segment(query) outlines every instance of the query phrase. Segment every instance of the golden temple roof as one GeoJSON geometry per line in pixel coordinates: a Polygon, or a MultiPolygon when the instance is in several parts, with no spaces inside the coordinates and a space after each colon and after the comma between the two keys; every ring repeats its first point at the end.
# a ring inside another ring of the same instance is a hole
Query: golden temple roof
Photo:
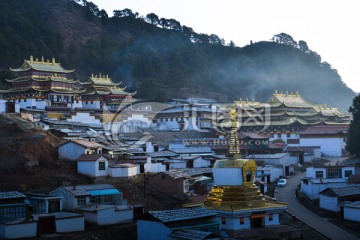
{"type": "Polygon", "coordinates": [[[16,68],[14,69],[10,68],[11,71],[16,72],[20,72],[27,71],[31,69],[37,70],[40,71],[52,72],[61,73],[71,73],[75,71],[76,70],[67,70],[63,68],[60,64],[55,62],[55,58],[52,58],[52,61],[46,60],[46,62],[42,56],[42,59],[40,60],[39,61],[37,57],[34,61],[33,56],[30,56],[30,60],[24,60],[24,62],[20,68],[16,68]]]}

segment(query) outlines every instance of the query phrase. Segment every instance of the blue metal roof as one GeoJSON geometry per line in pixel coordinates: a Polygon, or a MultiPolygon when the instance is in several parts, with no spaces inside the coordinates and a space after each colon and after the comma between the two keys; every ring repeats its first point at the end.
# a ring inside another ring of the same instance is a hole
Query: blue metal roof
{"type": "Polygon", "coordinates": [[[94,190],[90,190],[88,191],[92,197],[93,196],[108,195],[115,195],[120,194],[122,193],[118,190],[113,188],[114,189],[106,189],[94,190]]]}

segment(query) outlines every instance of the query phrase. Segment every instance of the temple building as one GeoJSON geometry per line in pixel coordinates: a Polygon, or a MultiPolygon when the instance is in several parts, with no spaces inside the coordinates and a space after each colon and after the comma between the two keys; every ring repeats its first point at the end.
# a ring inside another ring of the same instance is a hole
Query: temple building
{"type": "Polygon", "coordinates": [[[101,73],[97,75],[92,74],[89,78],[87,82],[79,82],[81,85],[81,89],[85,90],[81,95],[82,104],[83,108],[104,108],[105,106],[111,109],[116,109],[127,104],[133,100],[133,97],[137,92],[129,93],[125,91],[126,87],[123,88],[119,87],[122,82],[114,83],[108,75],[101,75],[101,73]]]}
{"type": "Polygon", "coordinates": [[[79,89],[75,84],[79,81],[71,79],[71,75],[75,70],[67,70],[62,67],[60,63],[56,63],[54,57],[51,61],[43,59],[43,56],[40,61],[38,58],[34,59],[32,55],[29,60],[25,60],[21,67],[13,69],[9,69],[17,76],[13,79],[6,79],[10,86],[10,88],[6,90],[0,90],[3,95],[3,98],[6,99],[6,112],[18,112],[22,109],[30,108],[31,109],[40,109],[44,110],[46,106],[70,107],[70,108],[74,107],[75,97],[82,93],[83,90],[79,89]]]}
{"type": "Polygon", "coordinates": [[[290,93],[287,91],[284,93],[279,93],[275,90],[273,96],[265,103],[240,99],[241,100],[235,102],[241,111],[240,112],[241,131],[252,131],[279,132],[296,131],[303,130],[310,126],[323,125],[338,125],[349,126],[351,119],[351,114],[344,112],[337,108],[333,107],[327,107],[326,104],[313,104],[304,99],[298,92],[294,93],[290,93]]]}
{"type": "Polygon", "coordinates": [[[279,225],[279,213],[283,211],[287,208],[287,204],[266,200],[260,193],[254,183],[254,178],[256,174],[257,166],[254,160],[248,159],[242,159],[240,153],[239,145],[237,141],[236,130],[238,126],[237,111],[233,108],[230,112],[230,117],[231,125],[229,151],[229,159],[217,160],[213,169],[214,185],[210,191],[207,199],[205,200],[204,205],[206,208],[214,211],[218,220],[221,224],[221,229],[230,231],[228,236],[232,236],[234,231],[246,229],[259,228],[267,227],[273,225],[279,225]]]}

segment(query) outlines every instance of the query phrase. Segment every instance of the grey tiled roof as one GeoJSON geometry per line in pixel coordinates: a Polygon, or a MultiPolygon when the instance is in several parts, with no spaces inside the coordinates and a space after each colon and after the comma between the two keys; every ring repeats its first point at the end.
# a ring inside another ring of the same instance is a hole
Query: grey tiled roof
{"type": "Polygon", "coordinates": [[[157,211],[150,211],[149,213],[153,216],[158,219],[162,222],[171,222],[183,220],[195,219],[205,217],[210,217],[215,216],[215,213],[212,211],[202,207],[195,207],[191,208],[184,208],[171,210],[157,211]]]}
{"type": "Polygon", "coordinates": [[[11,191],[9,192],[0,192],[0,199],[9,199],[22,198],[26,197],[25,195],[19,192],[15,191],[11,191]]]}

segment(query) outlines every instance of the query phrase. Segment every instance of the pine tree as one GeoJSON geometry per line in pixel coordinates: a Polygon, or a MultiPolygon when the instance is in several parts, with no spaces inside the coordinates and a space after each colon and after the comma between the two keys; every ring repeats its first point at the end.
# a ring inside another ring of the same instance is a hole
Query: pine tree
{"type": "Polygon", "coordinates": [[[360,94],[359,94],[353,99],[353,103],[349,110],[350,113],[352,113],[353,118],[350,125],[348,137],[346,143],[346,149],[349,153],[354,154],[357,156],[360,156],[360,94]]]}

